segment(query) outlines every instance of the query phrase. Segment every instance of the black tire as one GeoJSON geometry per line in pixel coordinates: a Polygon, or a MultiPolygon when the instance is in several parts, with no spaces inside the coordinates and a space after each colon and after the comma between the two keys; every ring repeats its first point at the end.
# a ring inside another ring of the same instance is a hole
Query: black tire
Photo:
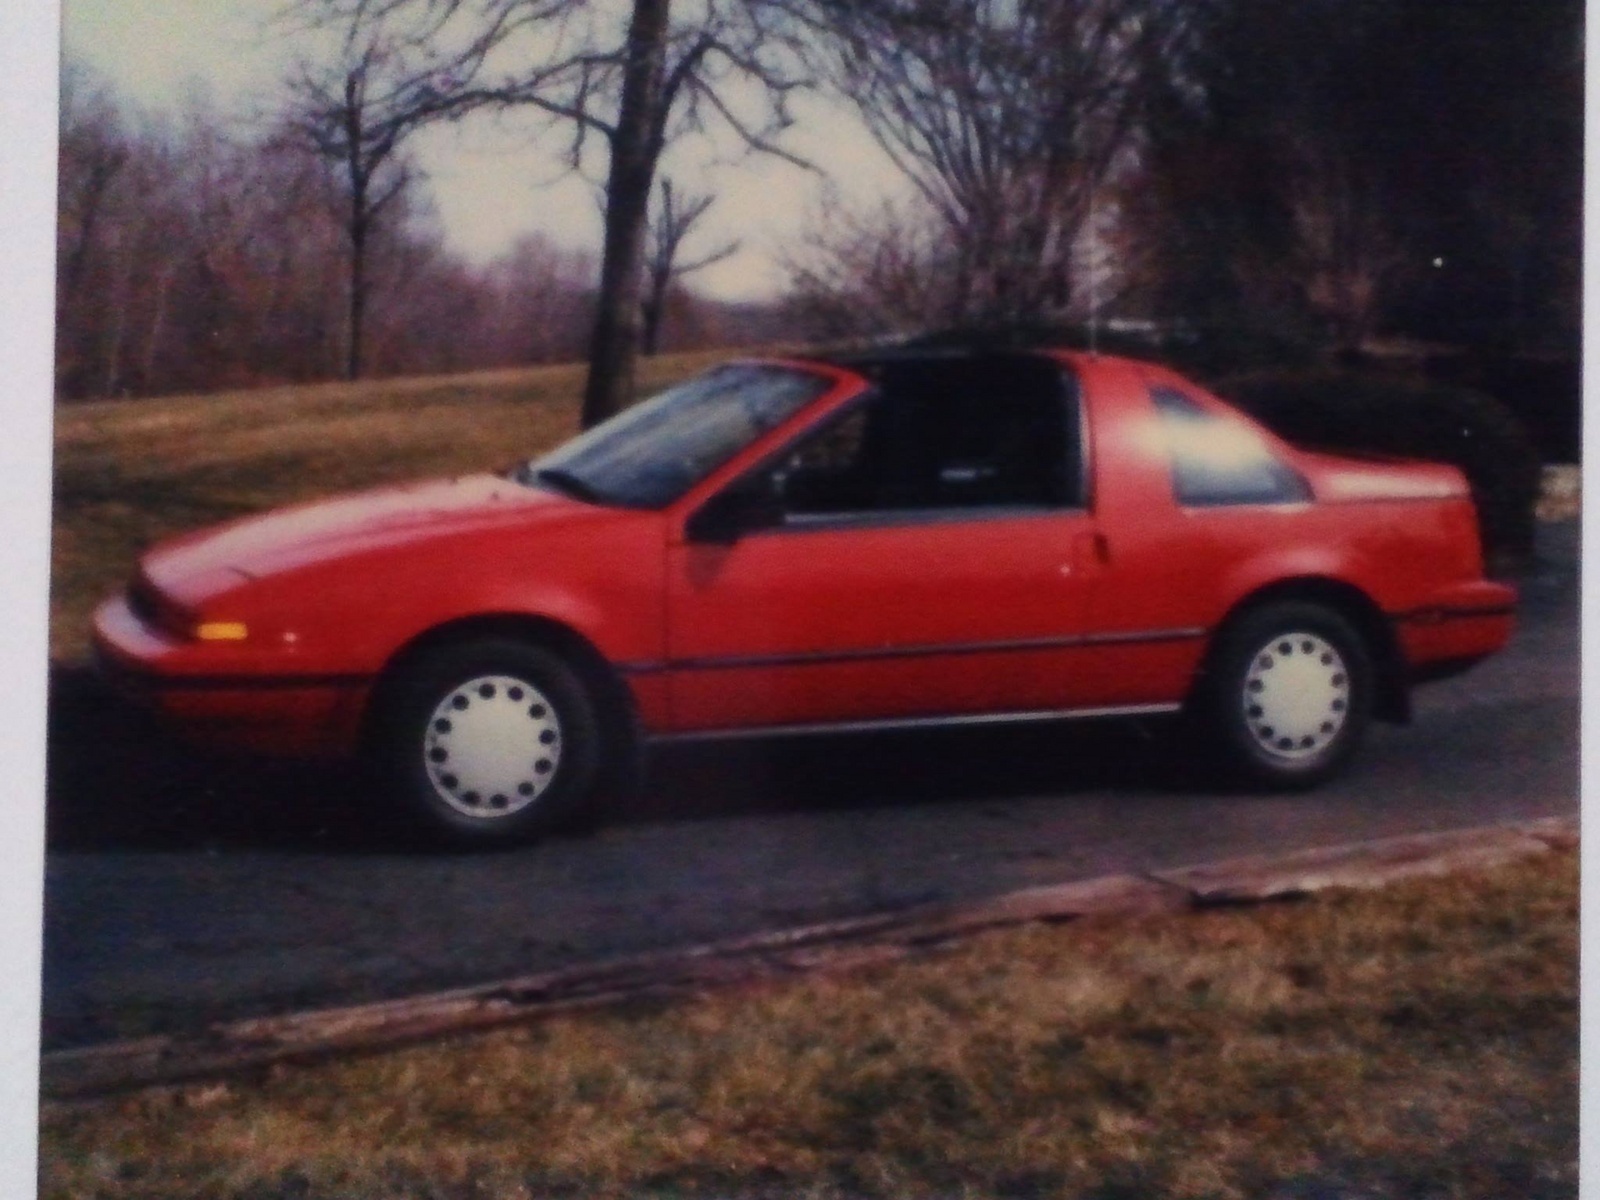
{"type": "Polygon", "coordinates": [[[400,663],[379,690],[369,746],[380,781],[413,824],[432,839],[456,845],[485,847],[525,842],[575,822],[591,800],[600,771],[602,730],[598,704],[578,671],[560,655],[540,646],[506,637],[488,637],[430,647],[400,663]]]}
{"type": "Polygon", "coordinates": [[[1373,703],[1374,675],[1371,652],[1355,626],[1335,609],[1313,602],[1283,600],[1248,610],[1222,629],[1198,688],[1193,713],[1206,746],[1220,758],[1222,766],[1235,780],[1271,789],[1301,789],[1323,782],[1345,766],[1364,735],[1373,703]]]}

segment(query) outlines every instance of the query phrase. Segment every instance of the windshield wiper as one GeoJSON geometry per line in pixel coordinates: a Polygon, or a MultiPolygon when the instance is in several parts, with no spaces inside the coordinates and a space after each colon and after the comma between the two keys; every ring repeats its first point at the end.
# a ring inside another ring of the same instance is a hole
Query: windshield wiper
{"type": "Polygon", "coordinates": [[[598,504],[606,504],[610,501],[600,492],[574,473],[561,468],[542,468],[532,472],[532,480],[537,483],[546,485],[582,501],[598,504]]]}

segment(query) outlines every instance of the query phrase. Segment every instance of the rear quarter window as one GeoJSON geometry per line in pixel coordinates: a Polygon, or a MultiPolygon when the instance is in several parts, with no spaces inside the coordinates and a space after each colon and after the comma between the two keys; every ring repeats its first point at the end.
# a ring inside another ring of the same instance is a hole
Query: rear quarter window
{"type": "Polygon", "coordinates": [[[1279,459],[1248,425],[1217,415],[1182,393],[1168,388],[1152,389],[1152,399],[1158,411],[1171,456],[1174,496],[1180,506],[1199,507],[1293,503],[1308,501],[1311,497],[1309,486],[1299,472],[1279,459]]]}

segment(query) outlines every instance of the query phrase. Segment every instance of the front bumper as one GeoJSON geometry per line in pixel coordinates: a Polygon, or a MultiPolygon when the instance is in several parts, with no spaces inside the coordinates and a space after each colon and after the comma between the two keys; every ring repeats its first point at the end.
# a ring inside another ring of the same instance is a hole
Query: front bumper
{"type": "Polygon", "coordinates": [[[105,602],[94,615],[92,640],[96,669],[117,692],[150,711],[177,734],[204,745],[294,757],[325,758],[351,756],[358,748],[361,723],[372,684],[371,677],[319,671],[267,651],[178,640],[142,621],[122,595],[105,602]]]}

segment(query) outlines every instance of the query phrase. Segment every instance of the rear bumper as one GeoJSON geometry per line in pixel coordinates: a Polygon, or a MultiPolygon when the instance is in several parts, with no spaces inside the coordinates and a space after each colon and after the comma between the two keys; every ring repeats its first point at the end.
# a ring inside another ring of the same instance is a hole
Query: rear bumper
{"type": "Polygon", "coordinates": [[[1517,593],[1508,585],[1482,580],[1454,586],[1441,592],[1425,604],[1393,616],[1397,640],[1412,678],[1419,681],[1453,674],[1506,647],[1514,630],[1517,593]]]}
{"type": "Polygon", "coordinates": [[[371,677],[287,670],[264,652],[254,664],[238,653],[209,662],[208,647],[176,640],[142,622],[121,596],[104,603],[95,615],[92,640],[96,670],[118,694],[152,712],[178,735],[208,746],[304,758],[345,757],[357,750],[361,722],[372,682],[371,677]]]}

